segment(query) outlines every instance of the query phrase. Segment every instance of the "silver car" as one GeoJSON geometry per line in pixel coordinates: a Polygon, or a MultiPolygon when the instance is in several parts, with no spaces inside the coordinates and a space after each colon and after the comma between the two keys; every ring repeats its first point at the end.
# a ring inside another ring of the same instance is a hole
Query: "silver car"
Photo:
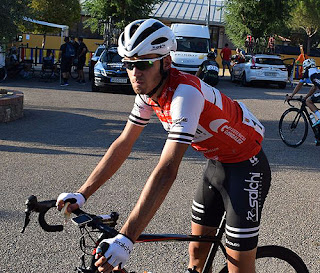
{"type": "Polygon", "coordinates": [[[231,81],[241,81],[242,85],[246,86],[252,83],[259,82],[269,83],[276,84],[281,88],[285,88],[288,80],[288,71],[283,61],[280,56],[274,55],[261,54],[257,54],[252,56],[246,54],[244,62],[236,63],[233,66],[231,76],[231,81]]]}

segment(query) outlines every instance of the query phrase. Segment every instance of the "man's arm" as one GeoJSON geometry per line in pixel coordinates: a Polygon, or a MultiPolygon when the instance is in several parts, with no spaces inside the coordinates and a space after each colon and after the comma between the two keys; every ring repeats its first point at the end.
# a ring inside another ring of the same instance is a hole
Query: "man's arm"
{"type": "Polygon", "coordinates": [[[290,95],[286,97],[286,102],[289,98],[290,100],[295,94],[299,92],[302,87],[304,83],[303,81],[299,82],[298,84],[294,89],[291,95],[290,95]]]}
{"type": "MultiPolygon", "coordinates": [[[[183,156],[189,145],[187,144],[178,143],[167,141],[163,150],[158,164],[150,176],[135,206],[126,222],[120,231],[120,234],[113,238],[113,240],[119,242],[116,245],[125,246],[121,248],[117,247],[117,251],[126,252],[124,256],[127,258],[131,251],[133,243],[138,237],[149,223],[164,200],[174,181],[177,175],[178,169],[183,156]]],[[[108,270],[106,272],[111,272],[111,269],[106,257],[105,254],[95,257],[99,260],[94,264],[101,270],[108,270]]],[[[109,242],[113,244],[109,245],[110,250],[115,245],[114,242],[109,242]]]]}
{"type": "Polygon", "coordinates": [[[147,181],[139,198],[135,206],[126,222],[120,232],[135,241],[149,223],[164,200],[174,181],[177,175],[179,166],[182,160],[183,156],[189,145],[170,141],[167,141],[163,149],[159,162],[147,181]]]}
{"type": "MultiPolygon", "coordinates": [[[[133,145],[141,133],[144,127],[138,126],[130,122],[127,122],[126,126],[121,134],[111,145],[101,160],[96,167],[87,180],[80,188],[77,192],[81,193],[87,200],[100,186],[101,186],[118,170],[129,155],[132,149],[133,145]]],[[[72,204],[68,206],[68,212],[71,212],[79,206],[76,204],[72,204]]],[[[60,210],[63,205],[63,201],[58,202],[58,209],[60,210]]]]}
{"type": "Polygon", "coordinates": [[[306,96],[305,95],[305,99],[306,99],[314,94],[314,93],[317,89],[317,88],[314,84],[310,89],[306,96]]]}
{"type": "Polygon", "coordinates": [[[199,77],[201,73],[202,69],[203,62],[199,67],[198,71],[196,72],[195,76],[199,77]]]}

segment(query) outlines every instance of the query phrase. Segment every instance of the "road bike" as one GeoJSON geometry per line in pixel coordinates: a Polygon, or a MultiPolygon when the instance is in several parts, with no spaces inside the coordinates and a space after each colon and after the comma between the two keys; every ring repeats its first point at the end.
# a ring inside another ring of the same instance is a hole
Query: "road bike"
{"type": "Polygon", "coordinates": [[[292,147],[297,147],[301,145],[306,140],[308,133],[308,124],[309,124],[313,132],[316,139],[320,141],[320,126],[318,125],[312,128],[312,122],[310,116],[310,114],[307,109],[306,102],[301,95],[301,97],[288,99],[287,102],[289,104],[290,108],[285,111],[282,115],[279,122],[279,128],[278,126],[280,136],[282,140],[287,146],[292,147]],[[296,102],[299,106],[295,106],[291,103],[296,102]]]}
{"type": "Polygon", "coordinates": [[[79,77],[78,68],[78,60],[76,57],[72,62],[71,72],[70,75],[72,79],[77,79],[79,77]]]}
{"type": "MultiPolygon", "coordinates": [[[[87,213],[79,209],[72,212],[77,216],[73,219],[80,231],[80,248],[83,253],[80,257],[80,264],[75,270],[75,272],[81,273],[98,273],[97,269],[94,264],[96,260],[94,256],[95,249],[102,240],[116,236],[118,232],[115,228],[119,215],[116,211],[108,215],[96,215],[87,213]]],[[[256,259],[256,272],[273,273],[308,273],[309,271],[301,258],[295,253],[289,249],[281,246],[272,245],[258,247],[256,259]]],[[[220,248],[226,260],[227,255],[226,250],[222,242],[222,237],[225,231],[226,218],[225,215],[222,219],[216,236],[201,236],[177,234],[141,234],[135,243],[175,241],[181,241],[188,242],[192,241],[203,242],[210,242],[212,245],[206,261],[204,269],[201,273],[209,273],[211,266],[218,251],[220,248]]],[[[23,228],[21,232],[23,233],[30,221],[30,215],[33,211],[39,213],[38,221],[43,230],[47,232],[58,232],[63,230],[63,225],[49,225],[45,219],[45,215],[50,209],[55,207],[56,200],[50,200],[38,202],[36,196],[32,195],[26,200],[25,220],[23,228]]],[[[113,273],[137,273],[126,269],[113,270],[113,273]]],[[[227,273],[228,271],[226,263],[224,263],[218,272],[223,273],[227,273]]],[[[65,201],[72,203],[76,201],[71,199],[65,201]]],[[[152,273],[160,273],[158,272],[149,272],[152,273]]]]}

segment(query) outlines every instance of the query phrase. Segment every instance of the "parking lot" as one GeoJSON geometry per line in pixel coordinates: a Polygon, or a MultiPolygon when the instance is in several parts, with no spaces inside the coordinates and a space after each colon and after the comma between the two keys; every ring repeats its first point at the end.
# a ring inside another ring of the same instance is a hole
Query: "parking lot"
{"type": "MultiPolygon", "coordinates": [[[[32,219],[24,234],[20,233],[24,219],[24,203],[27,197],[32,194],[37,195],[39,200],[54,199],[62,192],[75,191],[84,182],[113,140],[118,136],[125,124],[134,101],[134,95],[91,92],[90,82],[81,85],[72,80],[68,87],[60,87],[59,82],[43,82],[36,78],[28,80],[8,80],[0,85],[0,88],[24,92],[24,118],[8,123],[0,123],[1,184],[0,201],[1,206],[0,213],[1,228],[0,233],[0,272],[52,272],[59,273],[72,272],[79,262],[80,252],[78,245],[79,234],[71,223],[67,224],[63,233],[45,233],[37,224],[36,214],[32,219]]],[[[244,87],[230,82],[230,77],[224,77],[216,87],[232,98],[244,102],[266,127],[264,150],[269,159],[272,170],[272,186],[266,202],[260,232],[260,245],[281,245],[289,248],[301,256],[311,272],[320,272],[320,228],[319,169],[320,147],[316,147],[310,131],[306,142],[298,148],[286,147],[278,135],[278,120],[287,107],[284,103],[284,96],[292,90],[288,85],[286,90],[271,86],[244,87]]],[[[158,120],[154,117],[134,147],[132,154],[115,176],[87,201],[85,209],[94,213],[101,214],[117,210],[120,214],[119,228],[133,207],[146,180],[158,160],[166,135],[158,120]]],[[[162,206],[145,232],[170,233],[190,233],[191,205],[193,194],[201,175],[206,160],[190,148],[183,161],[176,181],[162,206]]],[[[158,243],[135,246],[129,265],[138,272],[184,272],[187,264],[187,243],[158,243]]],[[[64,222],[58,213],[51,213],[50,221],[64,222]]],[[[309,88],[303,87],[302,93],[306,93],[309,88]]]]}

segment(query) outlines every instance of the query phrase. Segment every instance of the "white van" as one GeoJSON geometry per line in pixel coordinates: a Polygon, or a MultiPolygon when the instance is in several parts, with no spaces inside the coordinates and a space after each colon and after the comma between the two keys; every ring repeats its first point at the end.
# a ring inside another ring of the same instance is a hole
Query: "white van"
{"type": "Polygon", "coordinates": [[[204,25],[184,24],[172,24],[171,28],[174,33],[176,37],[177,43],[177,52],[171,52],[172,63],[172,67],[176,68],[179,70],[191,73],[196,73],[199,67],[204,60],[206,60],[207,53],[210,51],[210,36],[208,27],[204,25]]]}

